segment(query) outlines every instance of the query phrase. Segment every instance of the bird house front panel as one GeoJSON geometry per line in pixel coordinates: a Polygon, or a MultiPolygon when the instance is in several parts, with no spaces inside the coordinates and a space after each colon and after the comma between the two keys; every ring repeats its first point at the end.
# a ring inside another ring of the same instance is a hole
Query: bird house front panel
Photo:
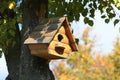
{"type": "Polygon", "coordinates": [[[48,48],[50,52],[50,54],[52,54],[58,56],[58,55],[61,56],[65,57],[66,58],[69,54],[70,53],[72,52],[71,48],[69,44],[69,40],[66,34],[65,27],[63,26],[61,26],[58,30],[51,42],[48,48]],[[55,54],[53,54],[53,53],[54,53],[55,54]]]}

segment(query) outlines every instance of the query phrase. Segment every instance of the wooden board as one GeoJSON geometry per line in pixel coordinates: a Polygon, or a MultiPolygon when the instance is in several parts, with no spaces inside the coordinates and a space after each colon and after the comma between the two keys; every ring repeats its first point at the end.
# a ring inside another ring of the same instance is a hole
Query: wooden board
{"type": "Polygon", "coordinates": [[[37,56],[42,58],[51,59],[61,59],[59,58],[63,59],[68,57],[68,54],[66,53],[64,53],[61,55],[57,53],[55,53],[57,52],[51,49],[47,50],[32,50],[31,53],[32,55],[37,56]]]}
{"type": "Polygon", "coordinates": [[[66,32],[64,26],[63,25],[59,28],[58,33],[60,33],[65,34],[66,32]]]}
{"type": "Polygon", "coordinates": [[[29,46],[30,50],[36,50],[47,49],[49,45],[50,44],[32,44],[30,45],[29,46]]]}

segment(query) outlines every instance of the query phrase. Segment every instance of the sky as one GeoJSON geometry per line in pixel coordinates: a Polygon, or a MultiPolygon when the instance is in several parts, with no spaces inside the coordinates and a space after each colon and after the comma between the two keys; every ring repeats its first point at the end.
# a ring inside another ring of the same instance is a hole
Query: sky
{"type": "Polygon", "coordinates": [[[112,51],[113,49],[114,42],[115,42],[117,37],[120,37],[120,30],[119,32],[120,28],[120,23],[118,23],[115,27],[112,20],[110,23],[106,24],[103,19],[100,18],[100,12],[98,11],[96,11],[96,15],[94,21],[94,25],[92,27],[83,23],[83,18],[81,18],[79,22],[75,22],[74,20],[71,26],[73,28],[74,32],[74,36],[78,38],[80,38],[82,35],[83,31],[86,27],[90,27],[90,35],[89,33],[90,38],[93,38],[91,39],[95,38],[96,42],[95,50],[96,50],[102,54],[106,54],[112,51]]]}
{"type": "Polygon", "coordinates": [[[0,80],[5,80],[5,79],[8,74],[7,67],[6,66],[6,62],[4,57],[4,53],[2,56],[2,58],[0,58],[0,80]]]}
{"type": "MultiPolygon", "coordinates": [[[[119,27],[120,23],[118,24],[114,27],[113,23],[111,21],[109,24],[105,24],[104,20],[100,18],[100,16],[99,12],[96,12],[95,20],[94,20],[95,22],[93,27],[91,27],[91,31],[89,35],[90,35],[91,38],[94,38],[95,36],[97,43],[96,41],[96,46],[95,48],[96,50],[101,52],[102,55],[103,53],[103,55],[108,53],[112,51],[113,47],[112,45],[113,45],[117,37],[120,37],[120,33],[119,31],[120,25],[119,27]]],[[[71,25],[72,29],[73,27],[74,32],[74,36],[78,38],[80,38],[82,35],[83,30],[87,27],[89,27],[89,26],[83,23],[83,18],[81,18],[79,22],[73,21],[73,23],[71,25]]],[[[1,59],[0,57],[0,80],[5,80],[5,78],[8,74],[6,64],[4,57],[4,54],[1,59]]]]}

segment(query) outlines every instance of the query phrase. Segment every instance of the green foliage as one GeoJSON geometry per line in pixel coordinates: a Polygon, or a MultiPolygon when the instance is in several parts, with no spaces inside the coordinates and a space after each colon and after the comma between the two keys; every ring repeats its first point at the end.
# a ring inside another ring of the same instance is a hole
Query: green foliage
{"type": "Polygon", "coordinates": [[[79,39],[77,37],[75,40],[76,45],[77,44],[79,44],[79,39]]]}
{"type": "Polygon", "coordinates": [[[14,38],[15,38],[15,30],[16,30],[16,27],[15,27],[15,21],[14,20],[6,21],[7,22],[1,25],[0,25],[0,33],[1,35],[0,35],[0,48],[2,48],[2,50],[4,53],[7,53],[7,49],[14,46],[15,45],[14,38]],[[11,21],[11,22],[10,21],[11,21]]]}
{"type": "Polygon", "coordinates": [[[1,3],[0,4],[0,50],[1,48],[0,52],[0,56],[1,55],[3,51],[6,55],[8,53],[8,49],[14,47],[16,43],[16,38],[15,40],[16,36],[15,38],[16,34],[17,26],[16,27],[16,22],[17,22],[21,21],[18,19],[22,17],[20,17],[21,14],[19,8],[21,8],[14,4],[17,3],[17,0],[7,0],[9,1],[4,1],[1,3]],[[12,5],[13,6],[10,5],[11,3],[12,5]]]}
{"type": "MultiPolygon", "coordinates": [[[[49,0],[49,17],[53,17],[66,16],[68,17],[70,22],[72,22],[74,20],[78,21],[79,19],[80,21],[80,16],[83,16],[84,18],[84,23],[89,25],[92,26],[94,25],[94,22],[93,22],[95,15],[95,11],[98,10],[101,12],[101,18],[105,19],[105,22],[108,23],[117,15],[120,16],[120,15],[116,14],[115,12],[116,12],[114,8],[112,7],[114,6],[118,9],[120,8],[119,5],[120,2],[117,0],[118,1],[114,0],[71,0],[68,2],[65,1],[67,0],[49,0]]],[[[119,21],[114,21],[115,26],[119,21]]]]}

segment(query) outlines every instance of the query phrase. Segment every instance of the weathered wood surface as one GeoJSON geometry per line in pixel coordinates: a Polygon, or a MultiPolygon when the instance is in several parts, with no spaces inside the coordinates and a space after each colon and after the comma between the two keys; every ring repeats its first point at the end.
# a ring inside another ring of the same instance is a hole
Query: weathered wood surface
{"type": "Polygon", "coordinates": [[[61,26],[59,30],[58,29],[58,33],[66,34],[66,32],[64,26],[61,26]]]}
{"type": "Polygon", "coordinates": [[[43,49],[47,49],[49,44],[45,43],[47,44],[35,44],[29,45],[29,47],[32,51],[32,49],[35,50],[43,49]]]}
{"type": "Polygon", "coordinates": [[[63,58],[63,59],[68,57],[68,54],[67,53],[63,53],[62,55],[57,53],[55,50],[50,49],[48,50],[31,50],[32,55],[37,56],[48,59],[54,59],[63,58]]]}
{"type": "Polygon", "coordinates": [[[49,44],[33,44],[29,45],[29,47],[31,50],[31,54],[37,56],[42,57],[48,59],[52,59],[63,58],[67,58],[68,56],[72,51],[71,52],[71,48],[68,44],[60,43],[62,42],[53,41],[49,44]],[[64,48],[62,52],[61,49],[61,48],[64,48]],[[58,47],[58,50],[56,50],[56,47],[58,47]]]}

